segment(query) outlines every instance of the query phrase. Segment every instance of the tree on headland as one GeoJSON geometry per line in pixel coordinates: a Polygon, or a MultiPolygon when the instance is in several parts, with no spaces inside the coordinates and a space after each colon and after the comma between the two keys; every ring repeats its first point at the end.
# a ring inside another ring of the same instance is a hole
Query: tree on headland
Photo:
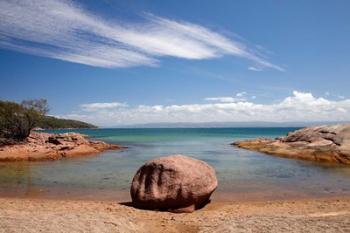
{"type": "Polygon", "coordinates": [[[96,126],[83,122],[75,120],[63,119],[47,115],[49,110],[48,103],[46,99],[32,99],[28,100],[24,100],[20,104],[13,102],[0,100],[0,145],[13,144],[22,141],[29,136],[31,130],[37,127],[48,129],[67,128],[97,128],[96,126]]]}
{"type": "Polygon", "coordinates": [[[31,109],[35,110],[42,115],[46,115],[49,111],[49,108],[48,103],[46,99],[40,98],[42,99],[35,99],[23,100],[21,103],[22,106],[27,109],[31,109]]]}
{"type": "Polygon", "coordinates": [[[5,101],[0,101],[0,137],[9,141],[21,141],[28,137],[31,131],[48,111],[47,101],[43,99],[37,100],[27,100],[22,102],[22,104],[18,104],[13,102],[5,101]]]}

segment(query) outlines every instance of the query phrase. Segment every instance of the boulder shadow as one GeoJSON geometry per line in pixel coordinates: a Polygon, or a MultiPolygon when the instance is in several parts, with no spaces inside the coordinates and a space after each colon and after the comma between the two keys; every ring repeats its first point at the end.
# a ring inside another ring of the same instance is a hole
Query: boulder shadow
{"type": "Polygon", "coordinates": [[[210,199],[206,201],[201,203],[200,205],[193,205],[185,207],[180,207],[175,209],[165,208],[158,209],[156,208],[145,208],[141,206],[137,205],[131,201],[124,202],[120,202],[117,204],[121,205],[137,209],[141,210],[156,211],[162,212],[179,213],[190,213],[203,208],[207,205],[211,203],[211,201],[210,199]]]}

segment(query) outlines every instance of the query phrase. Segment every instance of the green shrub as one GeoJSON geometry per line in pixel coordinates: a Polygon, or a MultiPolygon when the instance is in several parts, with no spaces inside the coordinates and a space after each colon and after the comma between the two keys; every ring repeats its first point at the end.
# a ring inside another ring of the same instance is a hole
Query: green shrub
{"type": "Polygon", "coordinates": [[[8,139],[11,139],[20,141],[24,139],[29,136],[30,132],[35,126],[42,116],[42,114],[33,108],[28,108],[16,103],[5,101],[0,101],[0,137],[8,139]]]}
{"type": "Polygon", "coordinates": [[[25,100],[20,104],[14,102],[6,101],[0,101],[0,145],[11,144],[21,141],[28,137],[32,129],[36,127],[46,129],[69,128],[98,128],[95,126],[84,122],[73,120],[56,118],[51,116],[45,116],[49,110],[47,100],[43,99],[32,99],[30,100],[25,100]]]}

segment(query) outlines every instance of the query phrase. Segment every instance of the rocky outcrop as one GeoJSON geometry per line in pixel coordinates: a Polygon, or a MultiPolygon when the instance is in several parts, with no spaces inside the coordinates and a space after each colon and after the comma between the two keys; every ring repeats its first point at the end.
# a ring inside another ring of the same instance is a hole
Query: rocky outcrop
{"type": "Polygon", "coordinates": [[[284,157],[308,160],[326,162],[348,164],[350,165],[350,124],[340,124],[342,125],[320,126],[301,129],[290,133],[284,137],[273,139],[258,139],[234,142],[233,145],[238,147],[270,154],[284,157]]]}
{"type": "Polygon", "coordinates": [[[124,149],[121,146],[108,144],[101,141],[92,141],[87,139],[86,136],[78,133],[73,133],[53,134],[32,132],[28,138],[23,142],[19,144],[0,147],[0,161],[21,161],[25,160],[29,161],[48,160],[55,160],[67,157],[71,157],[96,154],[108,150],[113,150],[124,149]]]}
{"type": "Polygon", "coordinates": [[[218,184],[214,169],[205,162],[182,155],[171,155],[154,159],[147,162],[138,170],[133,179],[131,187],[131,196],[134,207],[146,209],[165,210],[176,212],[191,212],[203,206],[209,202],[211,194],[216,190],[218,184]]]}

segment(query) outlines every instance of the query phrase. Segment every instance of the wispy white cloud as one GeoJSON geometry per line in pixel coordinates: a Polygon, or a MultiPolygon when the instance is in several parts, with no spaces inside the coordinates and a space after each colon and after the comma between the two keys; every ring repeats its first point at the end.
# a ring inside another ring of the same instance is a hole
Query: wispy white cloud
{"type": "Polygon", "coordinates": [[[81,104],[80,107],[83,111],[94,111],[107,110],[114,109],[122,107],[127,107],[127,104],[123,103],[115,102],[110,102],[106,103],[95,103],[85,104],[81,104]]]}
{"type": "Polygon", "coordinates": [[[343,95],[335,94],[328,91],[326,91],[324,95],[326,96],[324,97],[335,99],[344,99],[347,98],[343,95]]]}
{"type": "Polygon", "coordinates": [[[108,21],[89,12],[73,2],[66,0],[29,0],[25,1],[15,0],[2,0],[0,4],[0,47],[41,56],[49,57],[67,61],[100,67],[126,67],[143,65],[152,66],[158,66],[160,57],[169,56],[187,59],[207,59],[230,55],[246,59],[262,67],[283,71],[283,68],[270,62],[263,56],[239,42],[200,25],[182,21],[177,21],[148,14],[144,17],[142,22],[108,21]]]}
{"type": "Polygon", "coordinates": [[[310,93],[306,92],[294,91],[292,95],[285,98],[280,101],[266,104],[259,104],[248,100],[237,102],[227,102],[217,99],[215,103],[199,104],[169,105],[149,105],[129,106],[121,108],[113,108],[88,112],[79,110],[73,114],[69,114],[64,116],[70,118],[88,121],[103,126],[111,126],[140,123],[165,122],[213,122],[256,121],[284,122],[289,121],[345,121],[350,119],[350,99],[346,99],[334,101],[320,97],[316,97],[310,93]]]}
{"type": "Polygon", "coordinates": [[[264,70],[262,69],[257,67],[251,66],[247,68],[249,69],[247,70],[258,72],[264,70]]]}
{"type": "Polygon", "coordinates": [[[222,102],[227,103],[232,102],[236,102],[237,99],[233,97],[208,97],[204,99],[207,101],[222,102]]]}
{"type": "Polygon", "coordinates": [[[238,102],[242,102],[246,100],[245,96],[247,95],[247,92],[243,91],[236,94],[235,97],[226,96],[220,97],[207,97],[203,100],[217,102],[227,103],[238,102]]]}
{"type": "Polygon", "coordinates": [[[246,93],[248,92],[242,91],[244,92],[240,92],[235,95],[238,97],[242,97],[248,94],[246,93]]]}

